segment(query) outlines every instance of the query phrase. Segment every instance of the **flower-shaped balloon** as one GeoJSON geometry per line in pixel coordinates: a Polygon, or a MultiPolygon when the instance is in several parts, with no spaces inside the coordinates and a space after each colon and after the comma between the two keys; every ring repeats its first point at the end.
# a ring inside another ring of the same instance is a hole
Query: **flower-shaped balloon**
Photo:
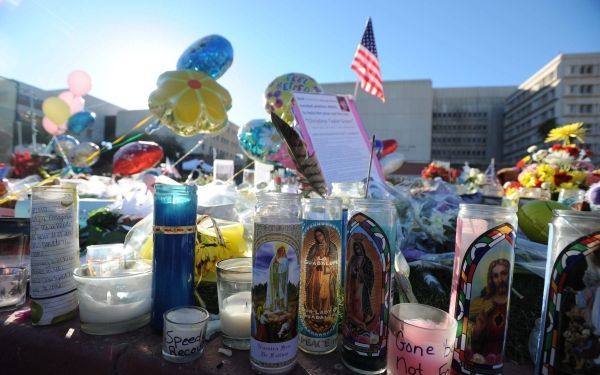
{"type": "Polygon", "coordinates": [[[252,120],[240,128],[239,128],[237,136],[242,150],[251,159],[270,164],[276,163],[267,159],[268,157],[277,153],[282,145],[282,141],[274,126],[271,122],[264,120],[252,120]]]}
{"type": "Polygon", "coordinates": [[[157,82],[158,88],[149,95],[149,110],[164,124],[177,134],[184,136],[191,136],[201,133],[215,133],[222,130],[228,123],[227,112],[231,107],[231,97],[228,91],[207,75],[203,73],[194,71],[169,71],[160,75],[157,82]]]}

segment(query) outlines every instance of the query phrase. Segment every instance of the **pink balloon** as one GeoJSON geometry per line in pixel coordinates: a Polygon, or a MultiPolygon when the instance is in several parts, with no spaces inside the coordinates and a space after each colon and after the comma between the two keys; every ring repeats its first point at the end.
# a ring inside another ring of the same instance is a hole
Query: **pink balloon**
{"type": "Polygon", "coordinates": [[[90,76],[86,72],[78,70],[75,70],[69,74],[68,78],[68,82],[69,90],[74,96],[82,96],[87,94],[91,89],[92,85],[90,76]]]}
{"type": "Polygon", "coordinates": [[[46,117],[43,117],[42,124],[43,127],[49,134],[54,136],[62,134],[67,130],[66,123],[59,125],[56,124],[46,117]]]}
{"type": "Polygon", "coordinates": [[[69,91],[62,91],[58,96],[59,98],[68,104],[70,104],[74,97],[73,93],[69,91]]]}
{"type": "Polygon", "coordinates": [[[72,115],[78,112],[82,112],[85,105],[85,100],[80,96],[76,96],[70,91],[62,91],[58,96],[61,100],[67,104],[72,115]]]}
{"type": "Polygon", "coordinates": [[[85,103],[85,99],[77,95],[69,105],[71,113],[72,114],[74,114],[83,111],[85,103]]]}
{"type": "Polygon", "coordinates": [[[85,99],[79,96],[75,96],[71,91],[65,91],[58,95],[59,98],[65,102],[69,106],[70,110],[70,114],[74,114],[83,111],[85,103],[85,99]]]}

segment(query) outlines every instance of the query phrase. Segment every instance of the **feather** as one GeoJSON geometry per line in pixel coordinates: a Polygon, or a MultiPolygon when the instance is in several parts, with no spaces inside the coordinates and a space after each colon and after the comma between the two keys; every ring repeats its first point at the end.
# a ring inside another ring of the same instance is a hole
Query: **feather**
{"type": "Polygon", "coordinates": [[[322,197],[327,193],[327,186],[315,153],[308,155],[307,146],[298,133],[275,113],[271,113],[272,122],[286,145],[289,154],[296,167],[298,173],[302,175],[308,184],[322,197]]]}

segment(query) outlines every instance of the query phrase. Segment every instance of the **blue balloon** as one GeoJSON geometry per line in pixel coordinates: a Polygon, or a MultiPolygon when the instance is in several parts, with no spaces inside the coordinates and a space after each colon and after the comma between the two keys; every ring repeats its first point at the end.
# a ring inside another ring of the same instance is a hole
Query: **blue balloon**
{"type": "Polygon", "coordinates": [[[68,120],[67,127],[69,131],[75,134],[79,134],[85,129],[95,123],[95,113],[91,112],[83,111],[84,112],[79,112],[72,115],[68,120]]]}
{"type": "Polygon", "coordinates": [[[177,63],[177,70],[192,70],[204,73],[210,76],[214,79],[220,78],[231,65],[233,61],[233,49],[231,43],[226,39],[218,35],[209,35],[198,40],[187,48],[180,57],[177,63]]]}

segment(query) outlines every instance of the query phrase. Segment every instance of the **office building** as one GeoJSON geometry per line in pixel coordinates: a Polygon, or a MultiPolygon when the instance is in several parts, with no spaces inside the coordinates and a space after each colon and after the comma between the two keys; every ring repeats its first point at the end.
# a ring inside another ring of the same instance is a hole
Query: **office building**
{"type": "Polygon", "coordinates": [[[504,101],[517,88],[513,86],[500,87],[444,88],[434,88],[432,122],[432,160],[450,161],[453,165],[460,165],[467,161],[471,166],[485,167],[493,157],[497,162],[501,157],[504,101]]]}
{"type": "Polygon", "coordinates": [[[504,163],[513,164],[526,155],[526,149],[532,145],[542,146],[548,131],[556,126],[576,122],[583,122],[588,129],[585,146],[593,152],[593,160],[597,165],[600,161],[600,53],[583,53],[579,54],[559,54],[519,86],[517,90],[508,97],[505,104],[505,122],[503,142],[504,146],[503,159],[504,163]]]}
{"type": "MultiPolygon", "coordinates": [[[[403,174],[417,175],[423,167],[433,160],[447,161],[459,166],[468,161],[471,166],[486,167],[492,158],[499,158],[501,154],[501,133],[504,102],[507,96],[515,90],[516,86],[496,87],[453,88],[433,88],[431,80],[416,80],[412,81],[385,81],[384,86],[386,98],[386,103],[359,90],[356,100],[358,111],[369,135],[375,134],[377,139],[396,139],[399,145],[398,151],[405,156],[406,162],[399,172],[403,174]]],[[[322,84],[326,93],[335,94],[353,94],[354,83],[322,84]]]]}

